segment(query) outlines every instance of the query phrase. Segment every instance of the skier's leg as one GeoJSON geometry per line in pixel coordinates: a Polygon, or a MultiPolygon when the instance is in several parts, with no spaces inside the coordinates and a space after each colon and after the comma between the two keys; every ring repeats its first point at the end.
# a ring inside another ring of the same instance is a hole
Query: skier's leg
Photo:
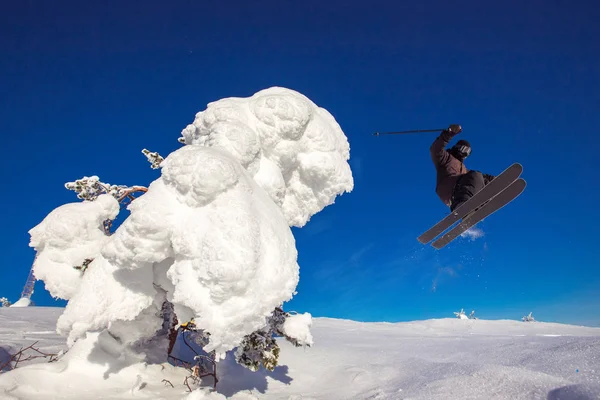
{"type": "Polygon", "coordinates": [[[481,172],[477,171],[470,171],[460,177],[455,186],[451,206],[451,211],[453,211],[479,191],[485,186],[484,178],[481,172]]]}

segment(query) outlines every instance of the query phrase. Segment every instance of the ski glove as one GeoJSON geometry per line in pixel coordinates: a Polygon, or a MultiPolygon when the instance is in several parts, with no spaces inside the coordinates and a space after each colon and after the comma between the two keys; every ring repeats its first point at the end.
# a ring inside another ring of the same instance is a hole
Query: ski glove
{"type": "Polygon", "coordinates": [[[461,132],[462,131],[462,127],[460,125],[456,124],[451,124],[447,129],[449,132],[455,135],[461,132]]]}
{"type": "Polygon", "coordinates": [[[490,183],[495,177],[495,176],[487,174],[482,174],[484,179],[484,185],[486,185],[490,183]]]}

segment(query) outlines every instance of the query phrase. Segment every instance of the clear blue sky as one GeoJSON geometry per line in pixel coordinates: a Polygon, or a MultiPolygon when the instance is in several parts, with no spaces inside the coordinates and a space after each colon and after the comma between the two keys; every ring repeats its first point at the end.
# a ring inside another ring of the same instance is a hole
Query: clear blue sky
{"type": "MultiPolygon", "coordinates": [[[[284,86],[303,93],[334,115],[349,139],[356,188],[295,232],[301,268],[300,292],[286,308],[325,316],[370,321],[394,321],[447,317],[460,308],[475,309],[481,318],[518,318],[532,310],[538,319],[600,326],[600,267],[596,227],[600,223],[598,161],[600,114],[600,8],[596,2],[522,1],[493,2],[397,1],[200,1],[96,2],[5,1],[0,12],[0,116],[3,156],[3,232],[0,295],[17,300],[34,257],[27,232],[55,207],[78,199],[62,184],[92,173],[113,184],[148,184],[157,177],[139,150],[145,147],[165,155],[178,148],[179,133],[208,102],[231,96],[247,96],[270,86],[284,86]],[[373,131],[443,127],[460,122],[474,150],[466,165],[495,175],[515,160],[522,163],[529,187],[519,199],[481,224],[486,236],[473,242],[461,239],[440,252],[419,244],[416,237],[448,212],[434,194],[435,173],[427,151],[436,134],[373,137],[373,131]]],[[[39,306],[55,304],[38,281],[33,299],[39,306]]]]}

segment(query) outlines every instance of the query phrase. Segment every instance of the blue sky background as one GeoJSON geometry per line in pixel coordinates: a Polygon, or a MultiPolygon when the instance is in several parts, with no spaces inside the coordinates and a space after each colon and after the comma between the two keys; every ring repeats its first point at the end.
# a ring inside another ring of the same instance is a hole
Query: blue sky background
{"type": "MultiPolygon", "coordinates": [[[[0,295],[17,301],[34,257],[27,232],[57,206],[78,199],[63,187],[64,183],[93,173],[109,183],[147,185],[158,176],[139,151],[145,147],[165,155],[178,148],[179,133],[208,102],[231,96],[245,97],[270,86],[283,86],[299,91],[333,114],[350,140],[355,189],[316,216],[304,229],[294,229],[302,271],[297,297],[285,307],[324,316],[369,321],[395,321],[447,317],[462,307],[484,318],[519,318],[532,310],[537,319],[600,326],[600,269],[596,228],[600,221],[598,163],[600,112],[600,8],[595,2],[529,1],[483,2],[479,1],[361,2],[337,1],[212,1],[134,2],[24,1],[3,2],[0,14],[0,126],[3,153],[1,206],[4,211],[0,295]],[[458,122],[474,148],[467,167],[496,175],[514,161],[522,162],[528,187],[519,199],[480,225],[486,236],[474,241],[459,239],[441,252],[419,244],[415,238],[448,212],[435,194],[435,173],[427,151],[436,134],[374,137],[372,131],[443,127],[458,122]]],[[[38,281],[33,299],[39,305],[65,304],[53,301],[38,281]]]]}

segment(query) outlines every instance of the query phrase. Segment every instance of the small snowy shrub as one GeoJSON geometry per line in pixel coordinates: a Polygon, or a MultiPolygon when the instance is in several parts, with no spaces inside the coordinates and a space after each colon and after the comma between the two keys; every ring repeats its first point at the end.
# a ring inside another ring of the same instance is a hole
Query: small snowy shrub
{"type": "Polygon", "coordinates": [[[531,312],[526,316],[522,317],[522,321],[525,322],[535,322],[535,320],[532,314],[532,312],[531,312]]]}
{"type": "Polygon", "coordinates": [[[458,312],[454,312],[454,314],[457,318],[462,319],[468,319],[464,311],[464,309],[462,309],[458,312]]]}

